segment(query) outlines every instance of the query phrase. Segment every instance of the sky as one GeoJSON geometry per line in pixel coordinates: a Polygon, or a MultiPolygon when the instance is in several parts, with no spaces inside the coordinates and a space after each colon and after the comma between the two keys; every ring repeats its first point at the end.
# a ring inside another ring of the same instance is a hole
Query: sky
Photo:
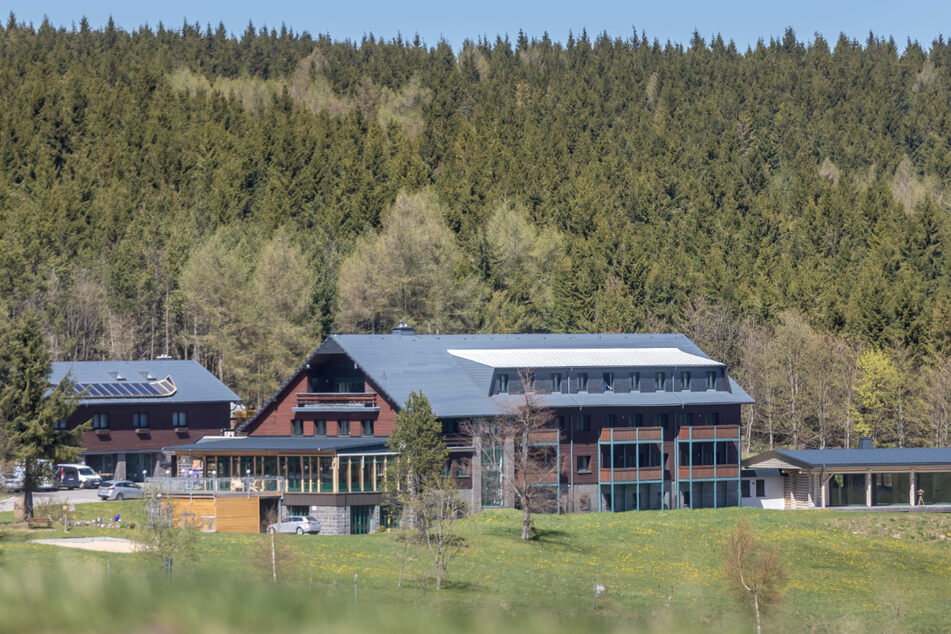
{"type": "Polygon", "coordinates": [[[17,15],[17,21],[38,24],[47,16],[54,25],[69,28],[85,15],[94,28],[103,26],[110,16],[125,30],[133,30],[144,24],[179,28],[183,22],[217,25],[221,21],[231,33],[242,34],[250,20],[257,26],[280,27],[282,23],[298,32],[304,31],[357,41],[371,33],[389,40],[399,34],[408,39],[417,34],[430,46],[445,38],[457,50],[465,40],[485,36],[492,42],[498,34],[514,40],[521,28],[530,38],[547,32],[553,40],[564,42],[570,33],[579,34],[584,28],[592,35],[605,31],[612,36],[629,38],[635,28],[650,38],[687,44],[696,29],[707,42],[718,33],[744,50],[761,39],[781,38],[787,27],[792,27],[800,40],[811,41],[817,32],[834,44],[841,32],[863,43],[871,30],[876,36],[893,37],[901,49],[909,38],[927,48],[940,34],[951,34],[951,1],[805,0],[779,2],[775,0],[723,0],[617,1],[593,0],[557,1],[482,0],[474,2],[391,0],[349,1],[211,0],[161,0],[150,2],[139,0],[9,0],[4,4],[17,15]]]}

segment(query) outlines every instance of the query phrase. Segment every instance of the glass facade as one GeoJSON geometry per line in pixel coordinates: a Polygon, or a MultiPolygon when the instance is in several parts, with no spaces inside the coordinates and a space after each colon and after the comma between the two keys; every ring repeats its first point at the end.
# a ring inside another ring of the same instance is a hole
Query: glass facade
{"type": "Polygon", "coordinates": [[[920,473],[916,474],[915,497],[917,502],[919,495],[918,490],[922,491],[921,498],[923,504],[951,504],[951,472],[932,472],[928,473],[920,473]]]}
{"type": "Polygon", "coordinates": [[[845,506],[866,505],[866,481],[865,474],[834,474],[829,481],[829,497],[828,506],[845,506]]]}
{"type": "Polygon", "coordinates": [[[880,473],[872,475],[872,505],[908,505],[910,501],[910,473],[880,473]]]}

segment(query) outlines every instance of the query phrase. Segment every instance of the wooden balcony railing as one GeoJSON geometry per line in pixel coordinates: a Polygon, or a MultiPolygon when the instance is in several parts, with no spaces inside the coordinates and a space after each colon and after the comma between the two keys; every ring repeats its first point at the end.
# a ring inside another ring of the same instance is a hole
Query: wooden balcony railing
{"type": "Polygon", "coordinates": [[[528,433],[528,440],[529,444],[558,444],[560,441],[560,432],[556,429],[544,429],[542,430],[536,430],[528,433]]]}
{"type": "Polygon", "coordinates": [[[735,465],[693,465],[691,474],[691,466],[680,465],[678,473],[679,480],[698,479],[729,478],[735,478],[739,476],[739,468],[735,465]]]}
{"type": "Polygon", "coordinates": [[[301,408],[308,407],[321,407],[325,408],[342,407],[349,409],[362,407],[367,408],[377,408],[377,395],[373,393],[296,393],[297,407],[301,408]]]}
{"type": "Polygon", "coordinates": [[[677,437],[678,440],[711,440],[718,439],[739,440],[739,425],[718,425],[716,426],[686,426],[681,428],[677,437]]]}
{"type": "Polygon", "coordinates": [[[613,442],[630,442],[661,441],[663,438],[663,429],[660,427],[644,427],[636,428],[626,427],[624,428],[603,428],[600,433],[599,442],[607,443],[612,441],[612,432],[613,432],[613,442]]]}
{"type": "MultiPolygon", "coordinates": [[[[643,482],[648,481],[659,481],[663,479],[663,469],[659,466],[653,467],[642,467],[639,469],[632,467],[627,467],[621,468],[615,467],[613,471],[613,482],[618,483],[631,483],[639,481],[643,482]]],[[[601,468],[600,473],[600,483],[608,483],[612,482],[612,470],[609,468],[601,468]]]]}

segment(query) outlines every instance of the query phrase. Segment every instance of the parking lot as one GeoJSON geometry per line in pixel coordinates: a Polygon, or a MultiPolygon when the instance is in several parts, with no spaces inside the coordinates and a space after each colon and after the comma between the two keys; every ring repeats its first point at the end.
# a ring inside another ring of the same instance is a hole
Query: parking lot
{"type": "MultiPolygon", "coordinates": [[[[42,504],[52,501],[64,504],[73,504],[95,502],[99,502],[96,489],[77,489],[73,490],[68,490],[37,492],[33,494],[35,504],[42,504]]],[[[22,492],[10,494],[4,493],[0,499],[0,512],[5,511],[12,511],[16,499],[22,498],[22,492]]]]}

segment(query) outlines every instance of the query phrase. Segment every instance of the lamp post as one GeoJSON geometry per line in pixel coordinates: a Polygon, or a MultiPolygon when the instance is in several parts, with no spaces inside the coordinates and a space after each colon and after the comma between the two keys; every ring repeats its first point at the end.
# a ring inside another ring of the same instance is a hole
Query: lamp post
{"type": "Polygon", "coordinates": [[[247,468],[246,473],[246,484],[245,486],[247,494],[247,497],[250,498],[250,482],[251,470],[247,468]]]}

